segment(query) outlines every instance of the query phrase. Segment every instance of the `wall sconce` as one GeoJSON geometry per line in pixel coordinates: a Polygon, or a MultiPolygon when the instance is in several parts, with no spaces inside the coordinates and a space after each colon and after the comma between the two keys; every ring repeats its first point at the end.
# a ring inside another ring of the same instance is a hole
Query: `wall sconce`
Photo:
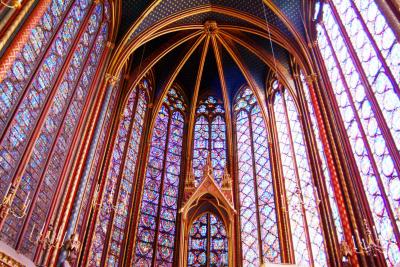
{"type": "MultiPolygon", "coordinates": [[[[359,234],[357,230],[355,231],[357,240],[360,240],[361,244],[361,248],[360,249],[356,249],[356,253],[359,254],[365,254],[373,256],[377,256],[377,254],[382,253],[383,253],[383,249],[379,244],[375,243],[372,233],[367,223],[366,219],[364,219],[364,223],[366,236],[366,239],[360,238],[359,234]]],[[[353,236],[353,241],[356,248],[357,248],[356,243],[353,236]]],[[[375,228],[375,233],[378,238],[378,234],[375,228]]]]}
{"type": "Polygon", "coordinates": [[[29,198],[30,194],[30,192],[27,193],[24,201],[21,207],[12,208],[12,204],[16,194],[17,189],[19,186],[21,179],[21,178],[14,180],[14,182],[10,184],[2,201],[0,204],[0,221],[4,221],[7,217],[10,212],[15,218],[21,219],[27,215],[27,211],[31,201],[29,198]]]}

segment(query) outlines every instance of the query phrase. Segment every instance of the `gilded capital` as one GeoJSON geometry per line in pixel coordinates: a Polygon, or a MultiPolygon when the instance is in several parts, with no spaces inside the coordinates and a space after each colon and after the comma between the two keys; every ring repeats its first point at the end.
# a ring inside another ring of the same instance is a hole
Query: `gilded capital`
{"type": "Polygon", "coordinates": [[[111,74],[107,73],[105,75],[106,82],[109,82],[110,85],[115,85],[117,81],[118,83],[119,79],[119,78],[111,74]]]}

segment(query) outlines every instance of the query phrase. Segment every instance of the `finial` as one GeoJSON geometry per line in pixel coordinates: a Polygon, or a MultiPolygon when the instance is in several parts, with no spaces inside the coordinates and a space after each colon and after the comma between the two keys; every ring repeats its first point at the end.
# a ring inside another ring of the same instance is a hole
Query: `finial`
{"type": "Polygon", "coordinates": [[[232,180],[227,167],[225,167],[224,172],[222,179],[222,189],[231,189],[232,187],[232,180]]]}
{"type": "Polygon", "coordinates": [[[190,171],[189,172],[186,180],[185,187],[186,188],[194,188],[195,186],[195,178],[192,170],[190,171]]]}

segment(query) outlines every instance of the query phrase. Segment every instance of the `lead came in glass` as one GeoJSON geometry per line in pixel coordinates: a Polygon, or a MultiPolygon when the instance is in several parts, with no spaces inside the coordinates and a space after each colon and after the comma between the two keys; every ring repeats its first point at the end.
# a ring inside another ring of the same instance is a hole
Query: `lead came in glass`
{"type": "Polygon", "coordinates": [[[399,54],[400,45],[396,39],[392,30],[386,21],[375,1],[369,0],[363,1],[335,0],[329,4],[325,4],[323,8],[323,20],[317,26],[318,46],[325,64],[339,111],[349,139],[350,144],[360,175],[366,198],[370,207],[376,229],[387,263],[393,265],[400,261],[399,238],[394,233],[399,230],[400,222],[400,214],[396,211],[400,210],[400,200],[397,188],[400,183],[399,168],[394,159],[399,157],[400,135],[400,127],[397,120],[400,116],[399,66],[400,61],[399,54]]]}
{"type": "Polygon", "coordinates": [[[258,104],[256,98],[250,88],[244,87],[239,92],[235,100],[234,108],[236,124],[238,167],[239,193],[240,203],[241,241],[243,264],[245,266],[258,266],[263,262],[269,262],[280,263],[280,252],[276,213],[268,143],[267,129],[258,104]]]}
{"type": "Polygon", "coordinates": [[[213,267],[228,267],[228,243],[225,226],[222,220],[217,216],[211,213],[205,213],[194,221],[189,231],[188,252],[188,266],[193,267],[204,267],[208,266],[213,267]]]}
{"type": "Polygon", "coordinates": [[[135,266],[173,266],[176,229],[176,220],[178,205],[178,191],[180,182],[182,149],[185,105],[182,97],[176,89],[171,88],[168,93],[158,114],[154,126],[143,191],[134,255],[132,264],[135,266]]]}

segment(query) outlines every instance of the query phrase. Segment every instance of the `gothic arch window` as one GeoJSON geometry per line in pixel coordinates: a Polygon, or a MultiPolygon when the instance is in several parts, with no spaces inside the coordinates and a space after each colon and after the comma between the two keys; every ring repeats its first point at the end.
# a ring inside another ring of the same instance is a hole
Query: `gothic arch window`
{"type": "Polygon", "coordinates": [[[204,168],[208,156],[211,150],[211,157],[215,179],[218,185],[221,185],[222,177],[226,163],[226,129],[224,115],[225,112],[222,104],[214,96],[209,96],[202,101],[201,101],[196,111],[196,121],[194,131],[194,138],[193,165],[196,187],[201,181],[204,168]]]}
{"type": "Polygon", "coordinates": [[[270,157],[267,128],[255,96],[249,87],[245,86],[239,92],[235,99],[234,107],[238,156],[238,169],[240,218],[241,228],[241,235],[242,257],[244,266],[258,266],[265,262],[280,262],[280,248],[272,177],[271,170],[270,157]]]}
{"type": "Polygon", "coordinates": [[[176,232],[176,218],[177,214],[182,155],[183,133],[184,129],[186,105],[180,91],[172,86],[169,91],[157,116],[155,121],[145,177],[144,186],[140,211],[139,222],[134,253],[133,265],[144,266],[172,266],[173,262],[176,232]]]}
{"type": "Polygon", "coordinates": [[[386,260],[389,265],[397,263],[400,259],[399,247],[400,241],[400,197],[399,192],[400,180],[399,176],[400,166],[400,129],[398,121],[400,114],[400,92],[399,88],[400,80],[400,45],[376,2],[372,0],[361,1],[339,0],[334,0],[322,6],[322,15],[316,27],[318,45],[331,85],[336,102],[335,106],[338,110],[352,150],[355,163],[359,171],[361,187],[365,193],[376,229],[376,233],[383,248],[386,260]]]}
{"type": "Polygon", "coordinates": [[[91,251],[90,262],[91,266],[113,265],[118,265],[121,254],[123,242],[127,237],[128,218],[132,200],[132,195],[136,174],[138,155],[148,100],[148,95],[151,88],[147,79],[143,79],[130,93],[120,118],[119,126],[115,141],[108,172],[101,205],[95,229],[91,251]]]}
{"type": "Polygon", "coordinates": [[[31,241],[30,235],[38,236],[41,228],[47,227],[46,219],[52,209],[53,202],[62,183],[61,177],[65,167],[65,162],[82,116],[84,108],[91,94],[92,83],[101,60],[108,36],[108,2],[94,4],[89,1],[81,0],[72,3],[68,1],[61,3],[53,0],[38,25],[32,30],[29,41],[23,46],[15,58],[10,59],[13,63],[9,69],[2,73],[4,77],[0,84],[1,98],[0,149],[1,153],[0,184],[0,199],[6,192],[6,187],[15,179],[17,173],[22,177],[13,204],[13,208],[22,206],[25,199],[31,200],[28,207],[28,215],[20,220],[12,216],[8,217],[1,232],[1,239],[31,258],[34,257],[37,245],[31,241]]]}
{"type": "Polygon", "coordinates": [[[325,247],[322,228],[321,219],[318,209],[318,200],[317,193],[313,184],[310,164],[298,110],[291,93],[287,90],[275,80],[272,84],[275,93],[273,103],[274,119],[275,119],[283,178],[285,192],[286,206],[285,210],[288,214],[290,228],[295,259],[296,264],[300,265],[315,266],[324,266],[327,264],[325,247]]]}
{"type": "MultiPolygon", "coordinates": [[[[46,2],[48,5],[37,24],[33,27],[25,44],[16,51],[16,55],[10,58],[11,62],[3,64],[0,68],[0,93],[2,96],[0,99],[1,110],[0,108],[0,132],[3,132],[13,110],[18,104],[18,99],[22,97],[23,92],[29,81],[35,73],[35,71],[40,65],[40,59],[45,55],[46,51],[52,43],[52,38],[56,33],[60,25],[64,20],[70,24],[78,23],[77,19],[82,20],[83,16],[75,17],[72,16],[72,10],[79,10],[88,13],[89,4],[85,1],[73,3],[72,0],[62,2],[54,0],[46,2]],[[78,6],[82,3],[82,7],[78,6]]],[[[58,39],[59,45],[64,45],[70,42],[70,39],[58,39]]],[[[46,66],[50,66],[47,62],[46,66]]]]}
{"type": "Polygon", "coordinates": [[[336,195],[335,197],[333,182],[329,171],[326,157],[324,151],[322,142],[320,136],[320,131],[317,124],[317,119],[315,113],[314,108],[312,104],[308,84],[304,75],[300,70],[300,79],[302,90],[304,94],[306,102],[307,108],[308,113],[311,120],[311,125],[313,134],[315,139],[318,152],[317,156],[321,164],[321,168],[325,185],[327,191],[330,208],[330,213],[334,222],[336,232],[339,242],[342,242],[344,239],[343,226],[340,215],[336,195]]]}
{"type": "MultiPolygon", "coordinates": [[[[108,137],[112,130],[112,120],[118,109],[117,101],[120,94],[120,85],[121,72],[118,76],[117,82],[111,82],[108,86],[106,90],[99,115],[97,119],[93,135],[83,169],[76,195],[74,198],[74,203],[70,214],[68,218],[68,224],[64,240],[72,239],[74,234],[81,238],[85,236],[87,228],[91,225],[96,223],[96,219],[91,219],[91,212],[94,204],[97,204],[98,196],[97,178],[102,170],[101,166],[102,156],[106,154],[108,137]]],[[[66,255],[66,254],[61,253],[59,262],[64,260],[66,255]]],[[[70,259],[70,264],[74,267],[76,259],[70,259]]],[[[90,245],[87,246],[87,251],[90,251],[90,245]]]]}
{"type": "Polygon", "coordinates": [[[208,266],[213,267],[223,267],[228,266],[228,240],[225,226],[222,220],[217,216],[212,213],[206,212],[195,220],[190,228],[188,244],[188,266],[199,267],[204,267],[208,266]]]}
{"type": "MultiPolygon", "coordinates": [[[[70,222],[74,225],[73,227],[76,233],[83,237],[84,228],[88,218],[87,218],[91,208],[90,201],[93,196],[98,193],[94,187],[96,175],[99,173],[100,169],[101,156],[105,154],[107,136],[111,133],[112,116],[118,107],[117,102],[120,90],[120,83],[116,82],[115,84],[110,84],[107,89],[98,121],[96,122],[96,126],[92,142],[91,143],[84,169],[83,171],[79,189],[75,201],[73,211],[70,222]]],[[[122,75],[119,75],[119,80],[122,75]]]]}

